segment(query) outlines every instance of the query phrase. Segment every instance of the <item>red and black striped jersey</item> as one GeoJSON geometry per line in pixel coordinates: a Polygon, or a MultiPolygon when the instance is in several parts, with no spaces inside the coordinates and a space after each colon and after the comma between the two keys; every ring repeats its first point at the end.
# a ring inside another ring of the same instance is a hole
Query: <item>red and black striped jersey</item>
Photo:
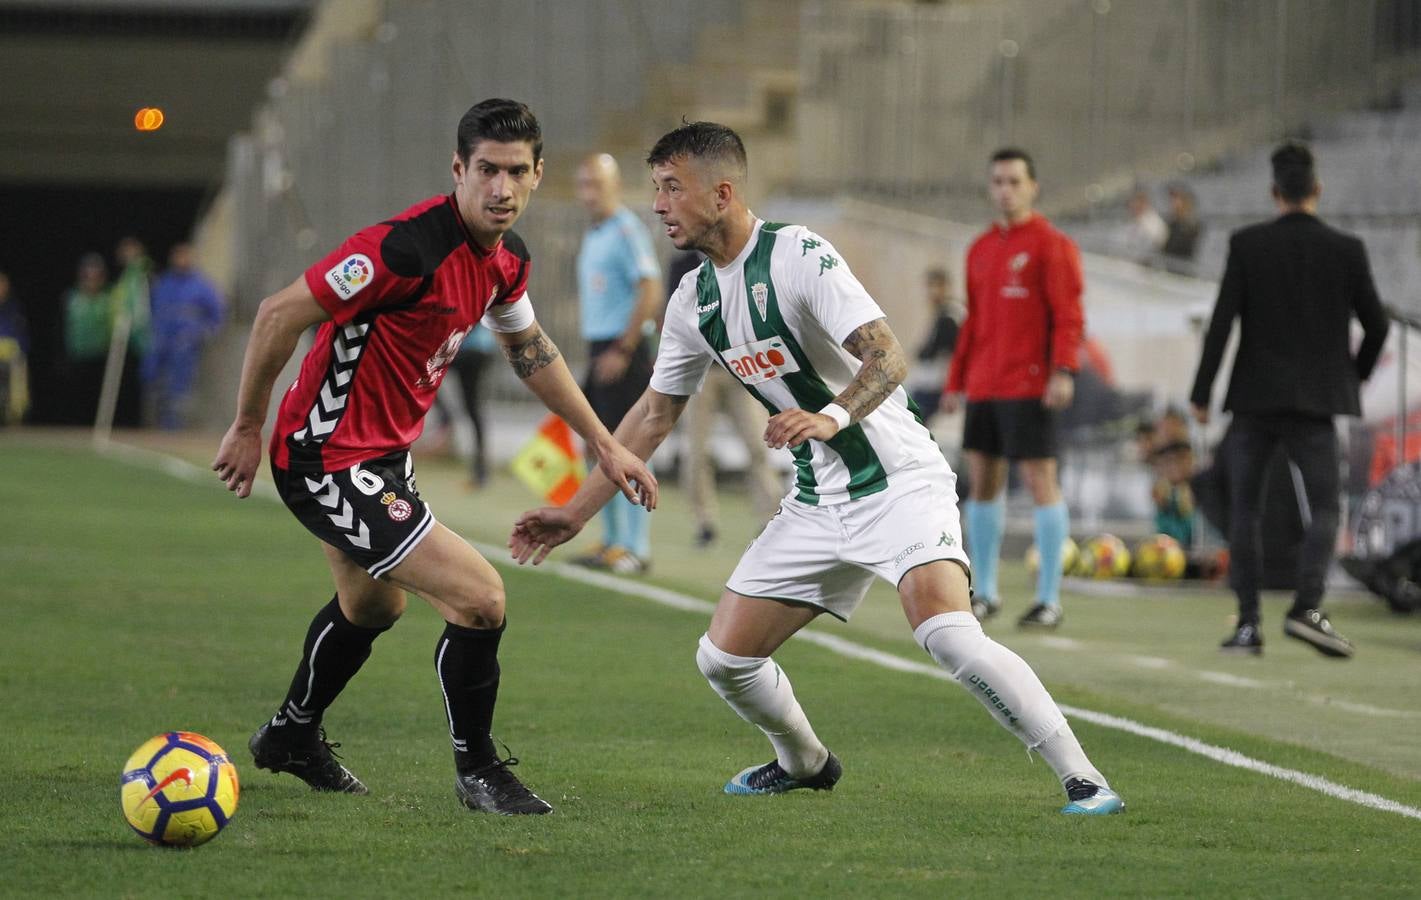
{"type": "Polygon", "coordinates": [[[526,294],[531,259],[522,240],[510,230],[493,250],[482,249],[468,234],[452,195],[429,198],[388,220],[359,231],[305,272],[305,282],[317,301],[333,318],[322,324],[294,382],[283,398],[269,449],[274,465],[290,470],[330,472],[409,447],[422,431],[423,421],[448,366],[464,339],[492,304],[531,303],[526,294]]]}

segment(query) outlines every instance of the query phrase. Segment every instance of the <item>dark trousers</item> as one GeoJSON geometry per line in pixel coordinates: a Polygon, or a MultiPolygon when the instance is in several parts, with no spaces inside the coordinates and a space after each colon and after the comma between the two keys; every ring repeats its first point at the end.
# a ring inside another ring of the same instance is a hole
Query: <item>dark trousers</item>
{"type": "Polygon", "coordinates": [[[1304,536],[1298,555],[1298,571],[1293,612],[1321,606],[1325,576],[1333,555],[1339,522],[1339,458],[1337,440],[1332,419],[1292,414],[1235,414],[1226,445],[1230,500],[1230,583],[1239,600],[1239,624],[1260,622],[1259,599],[1262,563],[1260,524],[1265,470],[1279,444],[1300,473],[1307,504],[1304,536]]]}
{"type": "Polygon", "coordinates": [[[490,438],[484,415],[483,380],[489,363],[495,354],[479,350],[463,350],[457,354],[451,365],[459,377],[465,410],[471,422],[473,433],[472,479],[477,486],[486,483],[488,472],[488,445],[490,438]]]}
{"type": "Polygon", "coordinates": [[[589,368],[583,388],[590,405],[601,422],[610,431],[614,431],[621,421],[637,402],[648,387],[652,372],[652,361],[645,341],[640,342],[628,362],[628,366],[621,377],[611,382],[599,382],[595,376],[595,362],[598,356],[615,344],[614,340],[589,342],[589,368]]]}

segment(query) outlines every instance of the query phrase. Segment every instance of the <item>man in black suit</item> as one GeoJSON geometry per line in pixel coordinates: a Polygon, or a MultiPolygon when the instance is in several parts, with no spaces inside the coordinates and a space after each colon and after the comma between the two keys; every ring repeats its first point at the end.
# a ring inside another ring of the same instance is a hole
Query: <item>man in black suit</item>
{"type": "Polygon", "coordinates": [[[1260,510],[1265,465],[1281,444],[1301,474],[1310,518],[1300,550],[1295,600],[1284,622],[1284,634],[1305,641],[1327,656],[1351,657],[1353,645],[1333,629],[1321,607],[1325,576],[1333,555],[1339,519],[1339,457],[1333,415],[1360,415],[1359,386],[1370,374],[1384,345],[1389,321],[1377,295],[1363,242],[1323,223],[1316,214],[1321,187],[1307,146],[1289,141],[1273,152],[1273,194],[1281,215],[1273,221],[1244,228],[1232,235],[1228,259],[1190,399],[1195,419],[1206,423],[1211,390],[1235,316],[1241,321],[1241,337],[1223,408],[1234,415],[1225,449],[1230,499],[1230,582],[1239,599],[1237,630],[1222,645],[1223,651],[1261,654],[1263,642],[1259,632],[1260,510]],[[1350,350],[1350,320],[1355,314],[1365,334],[1355,357],[1350,350]]]}

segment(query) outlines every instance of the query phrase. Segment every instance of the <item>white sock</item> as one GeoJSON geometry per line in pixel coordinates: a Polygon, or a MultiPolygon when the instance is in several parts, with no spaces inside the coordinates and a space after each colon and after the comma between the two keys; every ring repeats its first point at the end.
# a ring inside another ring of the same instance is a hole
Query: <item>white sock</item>
{"type": "Polygon", "coordinates": [[[793,777],[806,777],[821,771],[829,752],[816,736],[795,697],[788,678],[771,659],[740,657],[726,653],[715,646],[706,634],[700,639],[696,663],[714,689],[741,718],[760,728],[774,747],[780,766],[793,777]]]}
{"type": "Polygon", "coordinates": [[[1086,779],[1099,786],[1108,788],[1108,784],[1101,773],[1092,765],[1068,723],[1065,723],[1060,729],[1040,743],[1035,749],[1057,774],[1064,786],[1070,779],[1081,778],[1086,779]]]}
{"type": "Polygon", "coordinates": [[[1087,760],[1063,715],[1030,666],[1015,653],[986,636],[979,623],[969,611],[942,613],[923,622],[913,633],[917,642],[970,693],[986,706],[1000,724],[1015,735],[1031,750],[1037,750],[1063,781],[1070,777],[1087,777],[1104,787],[1105,782],[1087,760]]]}

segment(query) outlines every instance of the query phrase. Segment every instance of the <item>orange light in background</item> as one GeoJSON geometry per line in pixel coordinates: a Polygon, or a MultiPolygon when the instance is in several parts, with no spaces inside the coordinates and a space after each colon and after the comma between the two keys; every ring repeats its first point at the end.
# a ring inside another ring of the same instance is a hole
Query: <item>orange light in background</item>
{"type": "Polygon", "coordinates": [[[156,107],[145,107],[138,110],[134,118],[134,127],[139,131],[155,131],[162,127],[165,119],[163,111],[156,107]]]}

